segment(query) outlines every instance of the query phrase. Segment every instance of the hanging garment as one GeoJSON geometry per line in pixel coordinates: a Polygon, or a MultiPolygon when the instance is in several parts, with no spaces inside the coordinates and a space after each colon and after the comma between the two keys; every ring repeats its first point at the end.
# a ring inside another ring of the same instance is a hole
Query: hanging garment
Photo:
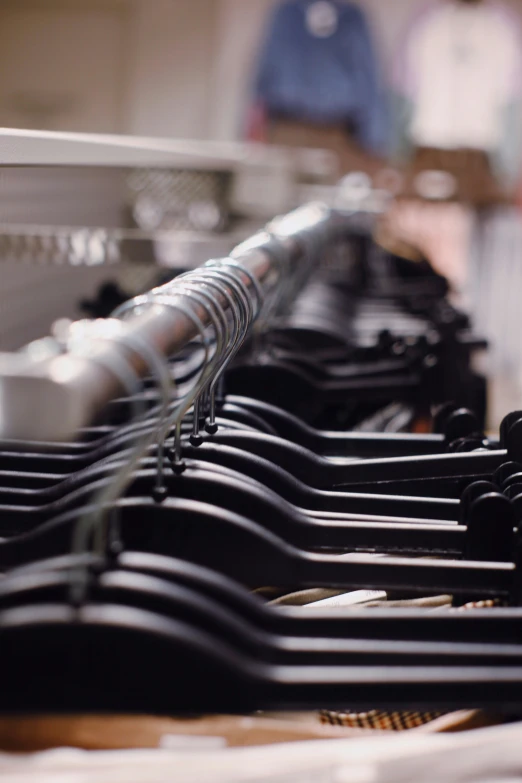
{"type": "Polygon", "coordinates": [[[481,3],[467,4],[454,0],[442,0],[425,9],[413,22],[401,47],[395,75],[395,88],[402,101],[400,112],[406,135],[414,146],[447,150],[456,149],[482,150],[491,154],[505,174],[518,165],[517,107],[521,97],[522,50],[518,20],[501,5],[485,0],[481,3]]]}
{"type": "Polygon", "coordinates": [[[320,124],[335,124],[353,128],[354,137],[367,150],[382,151],[386,144],[387,130],[383,96],[380,89],[377,66],[367,22],[361,10],[353,5],[334,0],[287,0],[277,6],[270,22],[255,81],[255,124],[259,125],[259,111],[271,117],[284,117],[320,124]]]}
{"type": "Polygon", "coordinates": [[[492,169],[490,158],[486,151],[471,148],[465,149],[448,149],[420,147],[415,150],[406,175],[406,182],[403,196],[438,201],[455,201],[480,206],[497,205],[505,204],[509,199],[507,194],[498,182],[492,169]],[[441,179],[440,172],[451,175],[449,178],[441,179]]]}

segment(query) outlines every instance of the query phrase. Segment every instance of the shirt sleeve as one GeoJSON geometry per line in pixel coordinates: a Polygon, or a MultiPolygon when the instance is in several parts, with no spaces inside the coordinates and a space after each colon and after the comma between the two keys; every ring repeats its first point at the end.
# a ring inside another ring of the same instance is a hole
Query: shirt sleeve
{"type": "Polygon", "coordinates": [[[353,27],[353,48],[361,82],[363,99],[356,130],[359,143],[368,150],[377,153],[386,153],[389,145],[389,111],[384,86],[381,79],[379,65],[368,23],[362,11],[357,9],[356,23],[353,27]]]}

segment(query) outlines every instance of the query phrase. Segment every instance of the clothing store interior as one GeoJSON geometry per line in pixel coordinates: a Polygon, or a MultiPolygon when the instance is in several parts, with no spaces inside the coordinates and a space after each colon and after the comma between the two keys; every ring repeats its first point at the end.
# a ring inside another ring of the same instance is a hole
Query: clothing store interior
{"type": "Polygon", "coordinates": [[[424,783],[522,780],[522,303],[522,147],[522,0],[0,0],[0,674],[0,778],[15,783],[424,783]]]}

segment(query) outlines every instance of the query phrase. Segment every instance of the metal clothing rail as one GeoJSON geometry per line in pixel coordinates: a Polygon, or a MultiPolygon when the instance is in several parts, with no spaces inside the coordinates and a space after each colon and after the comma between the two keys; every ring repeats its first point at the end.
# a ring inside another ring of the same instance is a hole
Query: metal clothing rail
{"type": "MultiPolygon", "coordinates": [[[[80,429],[92,423],[109,402],[124,393],[122,382],[111,368],[124,353],[126,360],[141,377],[151,371],[143,357],[130,349],[126,339],[117,337],[110,341],[100,339],[95,358],[69,353],[39,358],[26,354],[0,354],[0,440],[14,440],[56,442],[71,440],[80,429]]],[[[329,239],[344,225],[338,214],[319,204],[310,204],[272,222],[266,229],[235,249],[234,258],[249,274],[238,272],[248,290],[252,291],[254,284],[250,275],[254,277],[264,295],[283,283],[282,272],[287,280],[299,281],[311,258],[317,258],[329,239]]],[[[186,346],[198,333],[194,321],[172,307],[154,304],[127,319],[128,335],[137,336],[161,355],[172,356],[186,346]]],[[[205,326],[210,325],[208,313],[196,303],[190,303],[191,310],[205,326]]],[[[229,307],[224,295],[220,302],[224,310],[229,307]]]]}

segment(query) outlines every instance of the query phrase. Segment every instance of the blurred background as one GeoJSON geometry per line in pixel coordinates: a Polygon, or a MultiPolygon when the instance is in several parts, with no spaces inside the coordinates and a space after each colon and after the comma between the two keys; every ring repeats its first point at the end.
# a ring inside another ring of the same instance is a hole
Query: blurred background
{"type": "MultiPolygon", "coordinates": [[[[0,7],[0,124],[13,127],[226,140],[240,139],[253,71],[274,0],[100,0],[2,0],[0,7]]],[[[361,0],[360,4],[372,26],[379,56],[385,68],[395,55],[407,24],[424,0],[361,0]]]]}
{"type": "MultiPolygon", "coordinates": [[[[250,91],[272,10],[280,4],[273,0],[89,0],[1,0],[0,5],[0,124],[11,127],[224,140],[242,139],[250,91]]],[[[358,0],[355,4],[362,10],[371,30],[377,64],[385,89],[393,87],[392,74],[409,31],[428,4],[423,0],[358,0]]],[[[522,13],[521,0],[504,0],[502,4],[518,18],[522,13]]],[[[464,5],[484,5],[478,0],[459,0],[464,5]]],[[[493,36],[489,46],[497,47],[493,36]]]]}
{"type": "MultiPolygon", "coordinates": [[[[493,343],[490,373],[495,379],[493,398],[499,411],[520,407],[522,376],[518,292],[522,290],[522,223],[520,218],[522,69],[522,0],[354,0],[47,0],[0,0],[0,127],[140,136],[218,143],[220,154],[246,155],[244,147],[259,150],[271,146],[284,156],[298,149],[323,150],[330,156],[307,161],[305,180],[317,190],[305,189],[287,205],[271,179],[269,201],[284,208],[325,193],[349,174],[362,192],[385,192],[389,198],[376,209],[375,236],[388,250],[409,258],[424,257],[452,283],[454,294],[474,315],[476,324],[493,343]]],[[[6,349],[31,337],[71,295],[71,314],[77,313],[78,291],[90,296],[103,279],[103,271],[76,270],[74,279],[63,268],[38,272],[42,283],[42,317],[24,331],[19,308],[26,279],[13,262],[7,269],[0,308],[0,343],[6,349]]],[[[0,204],[1,222],[13,219],[9,194],[0,204]]],[[[244,216],[261,220],[271,216],[243,206],[244,216]]],[[[57,205],[71,203],[71,188],[54,197],[57,205]]],[[[253,193],[261,180],[256,174],[248,186],[253,193]]],[[[225,222],[218,218],[213,231],[225,230],[225,222]]]]}

